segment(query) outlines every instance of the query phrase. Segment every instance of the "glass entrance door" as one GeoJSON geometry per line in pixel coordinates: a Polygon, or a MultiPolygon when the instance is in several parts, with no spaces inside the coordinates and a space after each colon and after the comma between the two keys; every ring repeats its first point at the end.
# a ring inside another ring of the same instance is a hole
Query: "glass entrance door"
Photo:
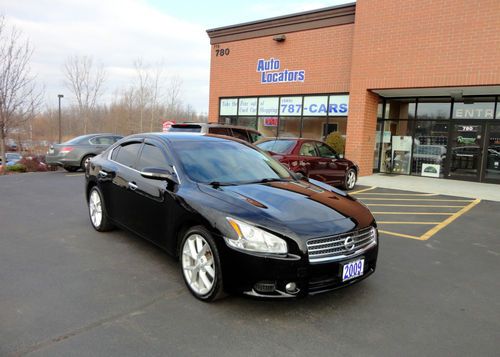
{"type": "Polygon", "coordinates": [[[449,177],[452,178],[479,181],[480,177],[482,164],[483,138],[484,125],[480,124],[454,124],[451,129],[452,130],[448,153],[450,154],[449,167],[449,177]]]}
{"type": "Polygon", "coordinates": [[[485,144],[484,155],[485,153],[485,161],[483,164],[483,181],[493,182],[496,183],[500,183],[500,124],[489,124],[486,131],[485,144]]]}

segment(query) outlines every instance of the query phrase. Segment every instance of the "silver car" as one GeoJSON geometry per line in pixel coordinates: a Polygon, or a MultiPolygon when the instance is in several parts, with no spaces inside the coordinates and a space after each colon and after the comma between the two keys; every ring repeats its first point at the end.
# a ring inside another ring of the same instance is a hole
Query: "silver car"
{"type": "Polygon", "coordinates": [[[120,140],[123,136],[107,133],[101,134],[90,134],[76,137],[64,143],[51,145],[46,156],[46,164],[61,166],[66,170],[70,172],[74,172],[81,168],[84,170],[91,158],[99,154],[109,146],[120,140]]]}

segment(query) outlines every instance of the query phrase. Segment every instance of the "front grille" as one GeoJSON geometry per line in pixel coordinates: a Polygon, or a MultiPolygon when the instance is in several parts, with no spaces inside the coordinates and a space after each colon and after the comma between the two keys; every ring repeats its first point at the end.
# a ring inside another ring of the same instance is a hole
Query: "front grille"
{"type": "Polygon", "coordinates": [[[376,229],[372,227],[368,227],[357,231],[348,232],[333,236],[311,239],[307,241],[308,256],[311,263],[338,260],[346,258],[356,253],[360,253],[372,246],[376,244],[376,229]]]}

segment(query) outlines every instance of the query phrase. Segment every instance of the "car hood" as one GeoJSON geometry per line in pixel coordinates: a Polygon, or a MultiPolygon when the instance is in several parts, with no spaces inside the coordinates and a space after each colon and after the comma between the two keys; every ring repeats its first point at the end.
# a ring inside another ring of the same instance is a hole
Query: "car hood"
{"type": "Polygon", "coordinates": [[[330,191],[325,184],[323,187],[302,181],[292,181],[288,182],[274,182],[259,184],[249,184],[234,186],[226,186],[215,188],[205,185],[199,185],[201,191],[235,206],[234,215],[239,218],[289,237],[294,236],[304,241],[310,238],[332,235],[345,232],[357,228],[362,228],[374,223],[373,217],[366,207],[350,196],[335,192],[332,186],[330,191]]]}

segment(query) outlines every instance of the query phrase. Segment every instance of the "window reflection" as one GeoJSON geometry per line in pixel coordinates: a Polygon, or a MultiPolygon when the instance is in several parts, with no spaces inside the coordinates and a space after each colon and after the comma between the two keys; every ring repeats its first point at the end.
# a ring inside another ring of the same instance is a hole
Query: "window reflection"
{"type": "Polygon", "coordinates": [[[453,119],[494,119],[494,108],[495,104],[494,101],[495,97],[467,97],[460,101],[455,101],[453,109],[453,119]]]}
{"type": "Polygon", "coordinates": [[[417,113],[417,119],[449,119],[450,115],[451,105],[451,98],[420,98],[418,102],[417,113]]]}

